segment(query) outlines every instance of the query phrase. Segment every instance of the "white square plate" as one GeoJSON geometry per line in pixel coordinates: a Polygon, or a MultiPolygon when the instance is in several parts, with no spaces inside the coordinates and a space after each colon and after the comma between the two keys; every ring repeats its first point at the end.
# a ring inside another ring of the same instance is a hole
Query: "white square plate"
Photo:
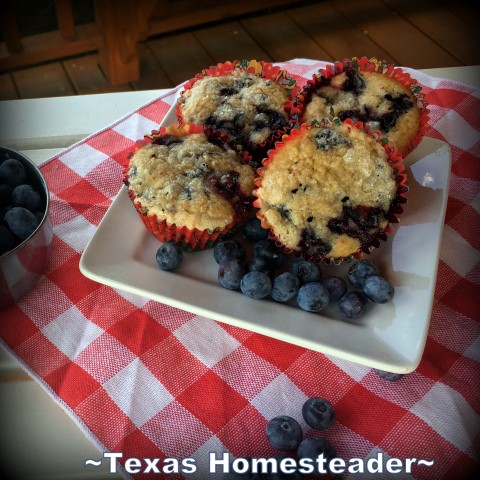
{"type": "MultiPolygon", "coordinates": [[[[410,190],[401,220],[394,234],[368,257],[379,266],[381,274],[392,282],[396,292],[393,301],[387,304],[369,306],[364,317],[355,324],[340,319],[335,306],[330,306],[319,314],[304,312],[293,304],[283,305],[267,299],[253,300],[236,291],[224,289],[217,282],[217,267],[211,250],[186,254],[182,266],[173,272],[162,271],[156,264],[155,255],[160,243],[144,227],[123,187],[119,192],[83,253],[80,263],[80,271],[87,277],[103,284],[130,292],[219,321],[240,327],[333,356],[391,372],[408,373],[417,367],[422,355],[429,326],[450,177],[451,153],[448,144],[438,140],[425,137],[416,150],[405,159],[410,190]]],[[[346,277],[348,265],[338,266],[322,266],[323,275],[336,274],[346,277]]],[[[164,120],[164,124],[173,123],[175,119],[172,110],[164,120]]]]}

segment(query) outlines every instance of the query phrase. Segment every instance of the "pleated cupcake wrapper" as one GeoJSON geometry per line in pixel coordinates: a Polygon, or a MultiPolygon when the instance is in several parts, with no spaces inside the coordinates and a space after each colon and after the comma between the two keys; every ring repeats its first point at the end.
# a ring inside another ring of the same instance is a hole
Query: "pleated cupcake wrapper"
{"type": "Polygon", "coordinates": [[[238,228],[238,224],[232,224],[221,230],[212,231],[206,230],[191,229],[173,224],[170,224],[164,220],[159,219],[156,215],[145,213],[141,205],[135,201],[136,195],[129,189],[128,194],[134,205],[138,214],[145,226],[160,242],[164,243],[172,241],[181,245],[184,250],[189,251],[198,251],[213,247],[217,243],[224,238],[233,234],[238,228]]]}
{"type": "MultiPolygon", "coordinates": [[[[243,72],[255,75],[259,77],[271,80],[285,88],[289,95],[289,100],[284,105],[284,109],[289,118],[289,128],[285,130],[279,130],[271,135],[266,141],[258,144],[254,147],[250,145],[246,147],[242,145],[234,145],[234,148],[239,151],[246,149],[254,156],[258,157],[258,151],[266,150],[279,140],[283,134],[290,130],[296,123],[298,119],[300,111],[296,101],[300,88],[294,78],[285,70],[268,62],[253,60],[236,60],[217,64],[203,70],[185,84],[184,89],[181,94],[192,88],[197,81],[206,77],[228,76],[234,72],[243,72]]],[[[179,124],[184,124],[183,116],[179,107],[181,102],[177,102],[176,107],[176,113],[179,124]]]]}
{"type": "MultiPolygon", "coordinates": [[[[124,182],[127,187],[127,191],[130,199],[133,203],[139,216],[147,229],[162,243],[173,241],[180,244],[184,250],[195,251],[213,247],[218,242],[222,239],[233,234],[238,228],[243,219],[239,217],[233,222],[224,228],[212,231],[207,229],[201,230],[195,228],[191,229],[184,226],[168,223],[166,220],[159,218],[154,214],[149,214],[144,207],[140,204],[134,191],[129,188],[129,178],[128,174],[130,161],[125,164],[124,171],[124,182]]],[[[218,132],[212,132],[200,125],[188,124],[164,126],[153,131],[142,140],[138,140],[135,144],[134,151],[128,155],[129,160],[140,149],[155,140],[153,139],[166,135],[170,135],[182,137],[198,133],[203,133],[216,136],[221,141],[227,144],[226,138],[218,132]]],[[[246,152],[240,152],[239,155],[244,163],[248,163],[251,159],[250,155],[246,152]]]]}
{"type": "Polygon", "coordinates": [[[352,67],[357,71],[372,72],[387,75],[396,80],[406,87],[412,94],[416,100],[416,104],[420,111],[419,128],[416,136],[404,150],[398,153],[404,158],[410,153],[419,145],[429,127],[429,116],[428,103],[425,99],[421,85],[406,72],[399,67],[397,67],[384,61],[380,61],[375,58],[360,57],[353,57],[353,58],[335,62],[318,71],[306,84],[302,90],[297,96],[295,103],[299,118],[301,119],[306,106],[310,101],[312,94],[321,84],[322,77],[329,79],[344,72],[348,68],[352,67]]]}
{"type": "Polygon", "coordinates": [[[336,118],[330,121],[325,119],[321,124],[309,126],[305,123],[300,124],[300,128],[294,129],[288,134],[283,135],[282,141],[276,143],[274,149],[270,150],[262,165],[258,170],[258,175],[255,181],[255,188],[253,192],[255,198],[253,205],[257,208],[256,215],[259,219],[263,228],[269,231],[269,237],[288,254],[293,254],[298,257],[303,257],[316,263],[339,264],[361,258],[366,254],[370,254],[374,249],[379,247],[382,241],[387,241],[387,234],[395,233],[392,224],[399,223],[399,215],[403,213],[402,204],[407,202],[408,185],[406,185],[407,177],[403,163],[403,159],[399,154],[397,148],[388,141],[379,130],[372,132],[369,126],[361,122],[354,123],[351,119],[347,119],[343,122],[336,118]],[[300,251],[287,247],[275,234],[269,223],[261,213],[262,202],[258,195],[258,190],[262,184],[263,173],[270,164],[275,161],[275,157],[282,148],[295,138],[303,135],[305,131],[316,126],[326,127],[332,124],[347,124],[362,131],[382,145],[387,154],[387,160],[393,170],[397,187],[395,197],[385,217],[388,222],[385,228],[379,231],[368,245],[362,246],[360,250],[344,258],[332,258],[308,255],[300,251]]]}

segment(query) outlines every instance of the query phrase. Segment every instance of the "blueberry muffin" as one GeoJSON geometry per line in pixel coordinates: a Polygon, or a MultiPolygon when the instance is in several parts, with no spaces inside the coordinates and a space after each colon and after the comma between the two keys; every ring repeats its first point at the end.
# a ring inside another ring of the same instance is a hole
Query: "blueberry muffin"
{"type": "Polygon", "coordinates": [[[343,120],[350,118],[355,122],[360,121],[368,125],[371,131],[377,130],[402,152],[405,154],[412,150],[420,141],[419,134],[423,133],[426,111],[420,97],[420,86],[406,74],[402,74],[392,66],[364,61],[360,62],[354,60],[337,63],[334,69],[322,71],[313,77],[304,88],[303,94],[304,108],[302,119],[308,123],[326,118],[331,119],[337,117],[343,120]]]}
{"type": "Polygon", "coordinates": [[[202,72],[186,86],[177,104],[177,112],[180,123],[190,123],[199,124],[228,136],[237,149],[253,150],[258,147],[272,142],[274,138],[289,130],[293,123],[291,107],[294,93],[298,90],[295,81],[279,68],[263,62],[249,61],[220,64],[202,72]]]}
{"type": "Polygon", "coordinates": [[[125,184],[137,210],[148,229],[162,241],[172,240],[180,242],[190,249],[198,249],[210,246],[221,237],[232,232],[250,211],[254,184],[254,172],[242,157],[217,136],[205,133],[200,126],[185,125],[166,127],[146,138],[147,142],[132,154],[126,171],[125,184]]]}
{"type": "Polygon", "coordinates": [[[258,173],[255,206],[259,208],[258,216],[274,238],[288,250],[314,260],[340,262],[354,255],[361,256],[362,252],[369,252],[379,245],[379,239],[385,240],[389,223],[396,221],[396,214],[401,212],[400,204],[405,201],[404,175],[399,173],[403,168],[397,165],[402,160],[393,149],[385,149],[383,145],[351,122],[335,122],[323,127],[301,125],[301,130],[295,130],[272,150],[258,173]]]}

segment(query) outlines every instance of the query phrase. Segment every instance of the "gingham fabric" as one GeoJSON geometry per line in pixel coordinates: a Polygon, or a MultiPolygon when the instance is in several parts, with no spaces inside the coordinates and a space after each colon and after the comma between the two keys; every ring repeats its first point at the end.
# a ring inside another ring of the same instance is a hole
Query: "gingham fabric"
{"type": "MultiPolygon", "coordinates": [[[[431,323],[424,355],[417,370],[394,383],[380,379],[372,369],[252,333],[111,288],[85,278],[79,271],[79,260],[86,245],[121,186],[123,157],[137,139],[156,128],[176,99],[180,86],[45,162],[41,168],[51,191],[51,217],[54,233],[49,269],[36,288],[18,303],[0,313],[0,333],[4,345],[104,451],[123,452],[121,463],[128,458],[195,458],[197,470],[186,478],[207,479],[208,452],[229,452],[238,457],[265,457],[277,453],[268,443],[264,428],[271,417],[284,414],[299,420],[306,437],[317,435],[302,419],[301,406],[311,396],[325,397],[333,403],[337,419],[334,425],[323,433],[334,445],[340,458],[369,458],[382,451],[388,457],[435,460],[432,467],[413,465],[411,473],[391,477],[423,479],[469,479],[479,469],[480,395],[479,251],[480,247],[480,108],[479,91],[469,86],[435,78],[406,69],[423,84],[430,105],[431,127],[426,135],[450,143],[453,159],[450,189],[431,323]]],[[[303,85],[325,62],[299,59],[281,64],[303,85]]],[[[153,478],[184,478],[180,475],[154,474],[153,478]]],[[[132,474],[134,478],[148,478],[148,474],[132,474]]],[[[349,478],[365,478],[352,473],[349,478]]]]}

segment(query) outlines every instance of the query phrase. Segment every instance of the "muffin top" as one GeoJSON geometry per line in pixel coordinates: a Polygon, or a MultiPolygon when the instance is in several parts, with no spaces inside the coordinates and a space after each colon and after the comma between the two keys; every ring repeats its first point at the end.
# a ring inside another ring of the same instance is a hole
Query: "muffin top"
{"type": "Polygon", "coordinates": [[[244,146],[249,146],[261,144],[266,141],[279,130],[286,130],[289,125],[289,118],[284,106],[289,100],[289,94],[286,89],[274,81],[241,71],[234,70],[225,76],[207,76],[197,80],[190,89],[185,90],[180,99],[178,105],[180,113],[184,122],[204,125],[227,135],[237,143],[244,146]]]}
{"type": "Polygon", "coordinates": [[[409,89],[397,80],[387,75],[374,72],[357,71],[352,67],[348,67],[345,71],[330,78],[321,78],[314,89],[303,114],[303,120],[308,123],[325,118],[339,117],[342,121],[350,117],[354,122],[361,121],[370,126],[371,130],[379,130],[401,151],[407,147],[416,136],[419,130],[420,110],[417,106],[415,97],[409,89]]]}
{"type": "Polygon", "coordinates": [[[260,174],[259,188],[255,192],[259,200],[255,203],[260,207],[260,213],[278,240],[288,248],[313,257],[344,258],[358,251],[364,246],[370,244],[380,230],[386,227],[388,222],[385,217],[396,194],[396,184],[394,171],[388,162],[387,154],[382,146],[364,132],[348,124],[336,126],[303,128],[298,135],[292,135],[271,154],[260,174]]]}
{"type": "Polygon", "coordinates": [[[253,188],[254,172],[250,166],[242,163],[237,153],[215,137],[200,132],[184,136],[178,136],[167,134],[153,137],[152,143],[148,144],[135,152],[130,161],[127,174],[127,186],[134,194],[136,203],[140,204],[145,214],[155,214],[159,220],[191,229],[208,230],[212,231],[225,228],[243,216],[250,203],[253,188]]]}

